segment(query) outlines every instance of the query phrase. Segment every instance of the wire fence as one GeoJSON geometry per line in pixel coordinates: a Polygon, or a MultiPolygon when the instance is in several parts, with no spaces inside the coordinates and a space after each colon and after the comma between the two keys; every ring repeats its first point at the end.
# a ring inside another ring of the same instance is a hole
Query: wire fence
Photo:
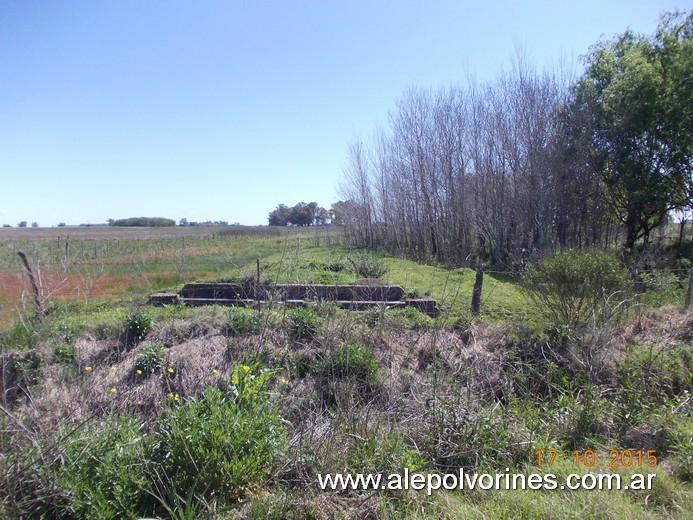
{"type": "MultiPolygon", "coordinates": [[[[32,310],[32,291],[17,252],[24,251],[35,271],[43,300],[82,300],[109,299],[127,296],[136,297],[201,279],[238,280],[255,275],[255,261],[261,259],[262,280],[281,282],[344,283],[352,281],[341,272],[321,268],[320,264],[333,266],[345,260],[351,250],[343,245],[342,238],[337,229],[266,228],[258,233],[226,228],[223,233],[217,231],[168,236],[151,235],[144,237],[120,236],[102,236],[98,237],[49,235],[39,239],[0,240],[0,330],[16,321],[18,314],[32,310]],[[305,256],[309,248],[321,249],[311,255],[305,256]]],[[[440,268],[433,270],[409,260],[389,258],[392,278],[416,295],[435,297],[444,309],[467,309],[471,299],[474,275],[471,269],[440,268]]],[[[527,313],[528,302],[522,290],[522,274],[487,269],[481,300],[484,314],[496,317],[521,317],[527,313]]],[[[643,274],[645,289],[652,290],[652,302],[683,301],[690,269],[680,267],[643,274]]]]}

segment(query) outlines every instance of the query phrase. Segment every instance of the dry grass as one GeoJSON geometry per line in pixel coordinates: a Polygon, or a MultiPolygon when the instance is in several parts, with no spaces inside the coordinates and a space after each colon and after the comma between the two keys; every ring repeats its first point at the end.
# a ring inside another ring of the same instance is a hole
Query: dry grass
{"type": "Polygon", "coordinates": [[[623,343],[641,344],[641,345],[665,348],[680,344],[693,342],[693,311],[683,312],[671,305],[659,308],[649,308],[638,314],[633,322],[624,327],[621,335],[623,343]]]}
{"type": "MultiPolygon", "coordinates": [[[[184,318],[178,316],[156,324],[145,340],[126,351],[119,338],[101,339],[84,334],[75,341],[75,363],[50,363],[43,368],[39,386],[13,412],[16,421],[29,431],[56,432],[61,425],[125,412],[134,413],[146,421],[156,417],[162,409],[201,392],[206,386],[226,383],[236,363],[256,361],[277,370],[271,388],[289,434],[289,447],[282,461],[273,469],[272,484],[235,512],[238,518],[256,518],[256,512],[278,511],[279,516],[310,507],[316,518],[388,517],[383,511],[390,499],[414,512],[428,506],[426,497],[405,495],[389,496],[361,493],[320,492],[314,487],[317,472],[342,472],[366,463],[385,471],[389,464],[402,464],[399,455],[377,453],[380,446],[393,436],[401,436],[411,452],[422,457],[430,449],[422,472],[439,463],[430,454],[431,446],[465,456],[464,446],[453,445],[460,440],[441,423],[440,430],[432,428],[431,420],[453,420],[471,432],[484,421],[501,421],[499,397],[512,386],[509,357],[514,355],[513,326],[474,322],[465,329],[434,327],[412,330],[383,326],[366,326],[357,314],[341,312],[326,317],[319,334],[313,340],[293,341],[283,326],[277,324],[278,313],[266,321],[276,323],[257,332],[235,335],[229,329],[227,311],[209,307],[184,318]],[[373,354],[379,365],[378,383],[366,390],[354,380],[329,381],[324,368],[332,352],[348,341],[362,342],[373,354]],[[161,369],[151,374],[136,374],[136,362],[144,350],[157,343],[165,345],[161,369]],[[299,376],[296,367],[300,360],[321,367],[299,376]],[[439,403],[446,415],[432,415],[431,404],[439,403]],[[373,453],[354,456],[366,444],[373,447],[373,453]]],[[[667,349],[691,341],[693,313],[683,314],[672,308],[643,312],[631,322],[598,338],[607,363],[622,359],[628,343],[667,349]]],[[[631,428],[626,438],[634,445],[664,443],[645,425],[631,428]]],[[[513,424],[509,442],[534,444],[537,438],[520,422],[513,424]]],[[[535,355],[536,345],[527,344],[528,354],[535,355]]],[[[503,446],[503,450],[518,450],[515,446],[503,446]]],[[[518,420],[510,413],[508,421],[518,420]]]]}

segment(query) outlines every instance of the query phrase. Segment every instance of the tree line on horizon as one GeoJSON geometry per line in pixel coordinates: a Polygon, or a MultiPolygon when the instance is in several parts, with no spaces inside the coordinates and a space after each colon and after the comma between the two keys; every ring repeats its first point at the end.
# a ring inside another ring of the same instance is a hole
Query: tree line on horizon
{"type": "Polygon", "coordinates": [[[693,96],[693,12],[663,14],[656,32],[651,38],[628,31],[612,39],[595,43],[584,58],[585,71],[574,80],[562,70],[538,71],[519,56],[511,69],[487,84],[475,82],[434,90],[412,87],[403,93],[385,128],[378,128],[367,142],[357,139],[350,143],[340,191],[350,209],[344,221],[348,236],[356,246],[376,247],[421,258],[460,263],[480,257],[495,267],[507,269],[552,249],[575,247],[620,245],[627,252],[642,242],[646,246],[654,233],[674,211],[680,220],[682,241],[686,221],[693,208],[691,161],[693,132],[692,104],[693,96]]]}
{"type": "Polygon", "coordinates": [[[345,226],[350,223],[354,214],[359,210],[358,204],[351,200],[339,201],[332,204],[329,210],[319,206],[316,202],[307,203],[301,202],[290,208],[284,204],[279,204],[276,209],[270,212],[268,216],[268,224],[271,226],[324,226],[328,225],[339,226],[345,226]]]}
{"type": "Polygon", "coordinates": [[[317,226],[330,224],[332,220],[332,216],[330,212],[324,208],[319,206],[316,202],[304,203],[306,202],[299,202],[291,208],[282,203],[277,206],[275,210],[271,211],[268,216],[268,224],[271,226],[310,226],[315,225],[317,226]]]}

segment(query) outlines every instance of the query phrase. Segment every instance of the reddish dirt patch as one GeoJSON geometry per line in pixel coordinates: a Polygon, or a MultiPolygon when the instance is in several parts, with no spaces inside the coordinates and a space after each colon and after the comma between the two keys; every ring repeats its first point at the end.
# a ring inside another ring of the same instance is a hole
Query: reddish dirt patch
{"type": "MultiPolygon", "coordinates": [[[[174,277],[175,273],[162,272],[131,275],[84,275],[69,273],[48,271],[41,274],[40,281],[40,290],[44,300],[56,299],[63,300],[69,300],[117,297],[132,292],[134,288],[139,291],[151,290],[158,280],[174,277]]],[[[33,297],[27,277],[22,271],[16,270],[0,271],[0,331],[12,325],[17,319],[19,309],[30,309],[33,305],[33,297]]],[[[206,272],[199,275],[204,276],[206,272]]]]}
{"type": "MultiPolygon", "coordinates": [[[[42,273],[38,280],[41,293],[44,299],[52,298],[71,299],[87,296],[102,296],[104,287],[116,285],[115,277],[105,275],[97,277],[91,277],[72,274],[42,273]]],[[[0,275],[0,299],[6,302],[18,302],[30,295],[31,289],[27,277],[22,275],[20,271],[2,271],[0,275]]]]}

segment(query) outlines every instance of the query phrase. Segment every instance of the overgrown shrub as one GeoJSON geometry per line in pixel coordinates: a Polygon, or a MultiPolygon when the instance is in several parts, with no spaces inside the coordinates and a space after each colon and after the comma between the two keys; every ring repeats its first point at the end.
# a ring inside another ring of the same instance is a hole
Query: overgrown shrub
{"type": "Polygon", "coordinates": [[[364,278],[380,278],[386,274],[388,270],[382,258],[369,251],[364,250],[358,252],[356,255],[348,257],[351,271],[364,278]]]}
{"type": "Polygon", "coordinates": [[[555,325],[567,325],[574,329],[582,328],[589,323],[601,324],[613,317],[616,311],[623,307],[622,302],[626,301],[630,292],[627,271],[612,254],[595,251],[562,251],[544,259],[536,266],[532,267],[524,277],[524,284],[527,295],[541,313],[555,325]]]}
{"type": "Polygon", "coordinates": [[[53,341],[62,343],[68,345],[73,345],[76,338],[81,332],[83,328],[82,325],[66,320],[54,324],[51,328],[51,338],[53,341]]]}
{"type": "Polygon", "coordinates": [[[400,473],[405,467],[411,471],[419,471],[426,466],[426,461],[406,440],[402,434],[395,432],[391,432],[385,435],[379,435],[375,433],[366,432],[360,435],[363,440],[356,441],[347,454],[347,470],[354,473],[373,472],[395,472],[400,473]]]}
{"type": "Polygon", "coordinates": [[[143,423],[133,418],[112,417],[104,422],[88,426],[74,435],[67,435],[61,446],[60,464],[56,469],[58,490],[68,501],[68,509],[74,511],[76,518],[134,518],[151,511],[154,506],[153,498],[146,492],[150,483],[148,472],[151,450],[150,439],[145,435],[143,423]]]}
{"type": "Polygon", "coordinates": [[[434,320],[413,307],[406,307],[402,308],[397,308],[389,310],[387,317],[388,326],[396,329],[413,330],[418,330],[427,329],[434,325],[434,320]]]}
{"type": "Polygon", "coordinates": [[[645,293],[639,296],[639,301],[648,305],[655,306],[661,306],[671,302],[681,300],[686,286],[686,278],[682,279],[678,276],[667,269],[654,269],[641,273],[638,277],[638,287],[645,293]]]}
{"type": "Polygon", "coordinates": [[[50,327],[49,332],[48,343],[52,346],[53,356],[56,361],[67,364],[71,363],[75,357],[74,342],[76,338],[81,331],[82,327],[70,321],[64,320],[64,321],[53,323],[50,327]]]}
{"type": "Polygon", "coordinates": [[[371,349],[359,341],[351,340],[341,344],[330,352],[321,360],[309,356],[298,359],[294,370],[297,376],[304,377],[311,374],[317,376],[320,382],[319,395],[323,406],[335,406],[348,408],[360,402],[362,403],[372,399],[376,396],[376,392],[382,389],[382,383],[379,376],[379,364],[371,349]]]}
{"type": "Polygon", "coordinates": [[[58,344],[53,347],[53,353],[54,357],[59,363],[63,363],[68,364],[73,362],[75,358],[75,351],[74,346],[67,344],[58,344]]]}
{"type": "Polygon", "coordinates": [[[555,411],[557,420],[556,424],[558,440],[570,451],[579,449],[583,446],[590,445],[594,446],[598,445],[612,433],[614,428],[614,410],[610,402],[600,396],[600,387],[587,383],[578,395],[564,395],[558,398],[555,411]]]}
{"type": "Polygon", "coordinates": [[[254,488],[263,484],[274,461],[285,443],[285,436],[278,411],[269,402],[269,396],[264,387],[273,373],[266,371],[255,374],[247,365],[237,365],[234,370],[230,385],[223,391],[209,386],[200,397],[191,398],[179,406],[174,406],[160,424],[156,456],[161,462],[169,479],[176,484],[177,492],[184,496],[192,492],[197,495],[224,502],[234,502],[254,488]]]}
{"type": "Polygon", "coordinates": [[[44,365],[44,358],[35,350],[30,351],[2,353],[0,356],[0,378],[2,378],[2,382],[1,386],[3,393],[0,397],[0,402],[4,405],[11,403],[20,398],[26,397],[31,395],[33,388],[41,379],[44,365]]]}
{"type": "Polygon", "coordinates": [[[290,368],[292,377],[295,377],[299,379],[303,379],[310,375],[321,374],[321,361],[316,356],[311,353],[299,352],[292,356],[291,368],[290,368]]]}
{"type": "Polygon", "coordinates": [[[519,417],[507,411],[502,413],[496,406],[487,408],[476,406],[471,403],[462,406],[458,403],[444,399],[432,399],[428,405],[424,419],[423,431],[418,432],[416,442],[423,454],[432,460],[436,468],[441,471],[452,471],[462,467],[466,468],[489,467],[497,468],[510,467],[517,467],[531,460],[533,452],[532,443],[528,441],[529,433],[525,429],[519,417]]]}
{"type": "Polygon", "coordinates": [[[326,262],[322,266],[324,270],[332,272],[340,272],[344,270],[345,268],[344,264],[339,262],[326,262]]]}
{"type": "Polygon", "coordinates": [[[620,365],[617,377],[618,385],[613,396],[616,419],[623,435],[629,435],[635,430],[658,430],[659,443],[666,428],[662,427],[653,428],[648,426],[666,410],[675,409],[680,401],[685,402],[693,388],[693,360],[690,347],[659,348],[631,345],[626,348],[626,356],[620,365]]]}
{"type": "Polygon", "coordinates": [[[139,343],[151,331],[152,321],[151,317],[146,311],[137,311],[126,316],[125,321],[123,335],[125,345],[129,347],[139,343]]]}
{"type": "Polygon", "coordinates": [[[241,334],[249,332],[256,332],[260,330],[262,325],[262,321],[257,313],[251,310],[235,307],[231,307],[228,312],[228,323],[232,333],[237,334],[241,334]]]}
{"type": "Polygon", "coordinates": [[[295,339],[302,340],[308,340],[313,338],[319,330],[321,325],[321,320],[312,308],[308,307],[298,307],[290,311],[288,315],[288,323],[290,336],[295,339]]]}
{"type": "Polygon", "coordinates": [[[0,332],[0,352],[28,350],[35,347],[37,342],[37,337],[30,323],[18,323],[0,332]]]}
{"type": "Polygon", "coordinates": [[[364,310],[362,314],[364,319],[366,323],[369,327],[374,327],[380,324],[384,320],[389,311],[384,303],[379,305],[370,307],[364,310]]]}
{"type": "Polygon", "coordinates": [[[350,341],[332,351],[325,361],[325,371],[329,379],[354,379],[365,386],[372,386],[377,383],[378,369],[378,363],[371,349],[370,349],[362,343],[357,341],[350,341]]]}
{"type": "Polygon", "coordinates": [[[661,404],[674,397],[693,390],[693,350],[688,346],[679,346],[666,348],[660,347],[647,347],[639,345],[628,345],[626,349],[626,357],[620,366],[619,386],[630,392],[638,392],[649,401],[654,400],[661,404]]]}
{"type": "Polygon", "coordinates": [[[164,355],[164,345],[161,343],[154,343],[143,348],[138,357],[135,363],[135,369],[140,371],[145,374],[151,374],[162,367],[164,355]]]}

